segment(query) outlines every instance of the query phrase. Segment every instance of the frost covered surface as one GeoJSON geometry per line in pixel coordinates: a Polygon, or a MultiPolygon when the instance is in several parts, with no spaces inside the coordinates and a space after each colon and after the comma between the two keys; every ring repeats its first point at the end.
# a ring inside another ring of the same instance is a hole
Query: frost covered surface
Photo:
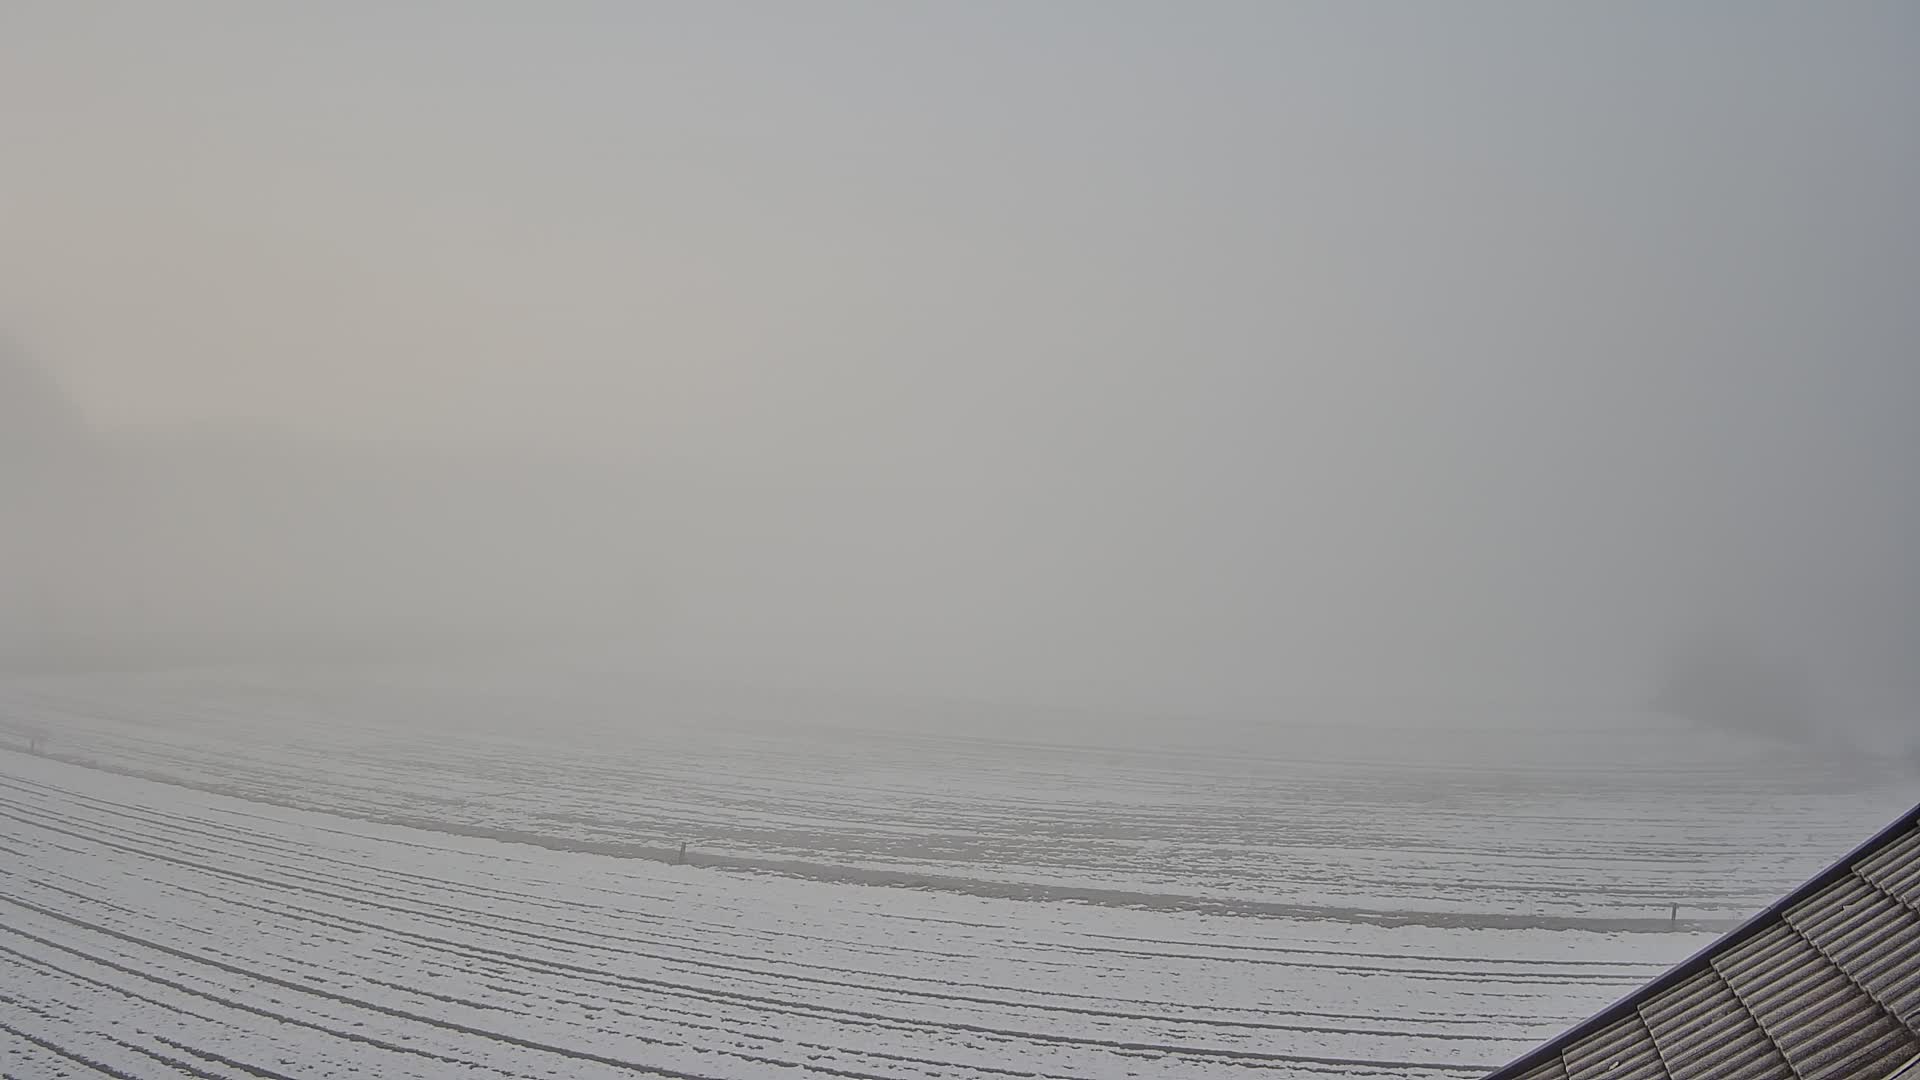
{"type": "Polygon", "coordinates": [[[1172,906],[1265,905],[1284,913],[1420,913],[1505,924],[1622,926],[1666,919],[1671,904],[1708,927],[1743,918],[1828,863],[1912,803],[1911,781],[1802,748],[1645,722],[1591,726],[1408,719],[1399,728],[1299,723],[1278,734],[1182,726],[1137,739],[1124,730],[1029,723],[959,706],[869,724],[860,703],[634,691],[632,687],[416,669],[357,680],[276,670],[47,678],[0,687],[0,728],[29,715],[57,735],[53,755],[302,808],[659,856],[688,841],[702,854],[849,880],[862,870],[1061,894],[1097,890],[1172,906]]]}
{"type": "Polygon", "coordinates": [[[1,1059],[9,1076],[55,1075],[84,1058],[136,1076],[340,1075],[564,1077],[648,1073],[703,1076],[1240,1076],[1252,1064],[1299,1076],[1464,1076],[1502,1060],[1630,989],[1707,936],[1441,928],[1088,907],[859,886],[546,849],[325,816],[0,751],[0,911],[1,1059]]]}
{"type": "Polygon", "coordinates": [[[871,726],[854,706],[796,699],[771,723],[764,701],[411,672],[371,678],[232,671],[15,678],[0,688],[0,1071],[9,1076],[698,1076],[996,1077],[1227,1076],[1474,1076],[1579,1020],[1708,942],[1718,921],[1757,908],[1898,813],[1912,793],[1889,778],[1801,750],[1647,729],[1455,727],[1444,735],[1301,725],[1276,738],[1220,729],[1182,729],[1178,750],[1114,727],[1074,742],[1071,727],[934,715],[871,726]],[[661,861],[691,840],[693,866],[661,861]]]}

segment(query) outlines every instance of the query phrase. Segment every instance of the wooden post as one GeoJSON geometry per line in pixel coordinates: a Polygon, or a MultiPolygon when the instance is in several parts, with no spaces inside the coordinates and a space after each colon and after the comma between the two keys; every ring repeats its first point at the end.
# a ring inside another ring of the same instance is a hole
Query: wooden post
{"type": "Polygon", "coordinates": [[[677,864],[685,865],[687,856],[687,843],[683,840],[679,846],[677,864]]]}
{"type": "Polygon", "coordinates": [[[1671,905],[1670,914],[1670,927],[1677,926],[1677,913],[1678,907],[1677,902],[1671,905]]]}

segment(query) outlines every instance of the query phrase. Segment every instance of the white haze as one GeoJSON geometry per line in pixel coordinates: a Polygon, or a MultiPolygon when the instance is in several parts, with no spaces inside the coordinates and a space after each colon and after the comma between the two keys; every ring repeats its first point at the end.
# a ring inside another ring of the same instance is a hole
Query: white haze
{"type": "Polygon", "coordinates": [[[0,395],[6,648],[12,656],[265,653],[502,641],[624,650],[652,668],[689,677],[1161,711],[1274,713],[1301,699],[1403,703],[1530,701],[1637,707],[1665,656],[1698,633],[1725,634],[1813,669],[1826,714],[1860,731],[1913,732],[1920,631],[1920,8],[1865,4],[1204,4],[54,3],[0,7],[0,395]]]}

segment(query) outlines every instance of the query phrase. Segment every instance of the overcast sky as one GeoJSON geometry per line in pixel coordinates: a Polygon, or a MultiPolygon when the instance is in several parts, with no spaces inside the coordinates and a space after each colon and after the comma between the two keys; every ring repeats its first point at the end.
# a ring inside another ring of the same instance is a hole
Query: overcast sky
{"type": "Polygon", "coordinates": [[[686,3],[11,3],[0,4],[0,326],[49,370],[97,430],[234,427],[326,442],[393,442],[629,464],[654,485],[739,492],[694,553],[639,555],[694,648],[780,677],[1198,708],[1301,693],[1589,692],[1626,685],[1670,641],[1709,624],[1749,628],[1891,685],[1920,660],[1920,8],[1907,4],[686,3]]]}

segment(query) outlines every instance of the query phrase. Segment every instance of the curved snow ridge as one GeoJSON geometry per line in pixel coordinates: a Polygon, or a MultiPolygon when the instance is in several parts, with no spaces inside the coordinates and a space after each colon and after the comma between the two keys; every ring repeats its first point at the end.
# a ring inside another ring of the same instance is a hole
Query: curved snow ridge
{"type": "MultiPolygon", "coordinates": [[[[1341,921],[1386,927],[1429,926],[1435,928],[1614,932],[1667,934],[1679,931],[1723,932],[1739,924],[1739,919],[1637,917],[1374,908],[1328,904],[1312,904],[988,878],[697,850],[686,853],[685,862],[707,868],[783,876],[819,882],[946,892],[977,897],[1236,916],[1341,921]]],[[[373,813],[279,798],[251,789],[182,778],[174,775],[56,754],[41,755],[67,764],[288,809],[303,810],[372,823],[567,852],[676,864],[682,861],[680,849],[622,841],[600,841],[409,814],[373,813]]]]}
{"type": "Polygon", "coordinates": [[[1910,802],[1882,769],[1798,749],[1669,730],[1548,725],[1524,731],[1396,731],[1393,737],[1308,726],[1240,733],[1208,752],[1117,747],[1104,729],[1046,730],[1017,741],[806,723],[782,700],[739,717],[643,692],[601,700],[563,683],[538,683],[539,694],[500,696],[481,685],[394,687],[341,672],[274,671],[7,679],[0,687],[0,740],[16,721],[58,732],[51,749],[69,759],[283,805],[577,851],[673,862],[684,839],[694,858],[748,872],[980,896],[1391,924],[1669,931],[1675,925],[1717,929],[1749,914],[1910,802]]]}
{"type": "Polygon", "coordinates": [[[657,1076],[723,1078],[812,1075],[882,1080],[941,1077],[1241,1076],[1252,1065],[1302,1077],[1469,1077],[1603,1003],[1692,945],[1691,935],[1633,935],[1408,927],[1032,902],[735,873],[496,842],[291,810],[0,752],[0,835],[12,853],[0,866],[0,1065],[23,1078],[83,1068],[119,1077],[302,1076],[325,1072],[426,1078],[457,1070],[489,1077],[657,1076]]]}

